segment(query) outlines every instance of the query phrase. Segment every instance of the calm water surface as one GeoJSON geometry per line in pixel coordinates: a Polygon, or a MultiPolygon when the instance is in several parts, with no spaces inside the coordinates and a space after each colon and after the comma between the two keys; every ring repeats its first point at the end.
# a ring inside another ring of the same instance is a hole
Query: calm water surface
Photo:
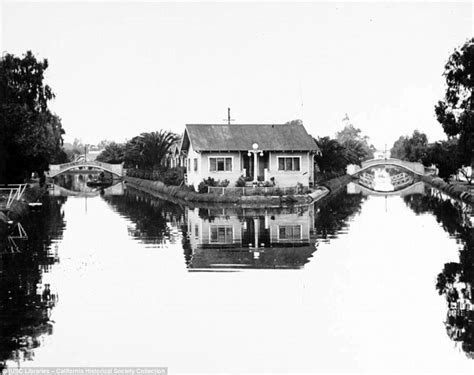
{"type": "Polygon", "coordinates": [[[0,266],[0,360],[8,366],[168,366],[170,373],[187,372],[413,372],[474,373],[474,327],[469,302],[472,298],[469,280],[473,279],[473,238],[470,208],[448,199],[436,191],[422,185],[403,196],[368,196],[355,186],[313,206],[272,210],[232,207],[185,207],[166,202],[118,185],[103,192],[91,189],[81,196],[70,184],[63,188],[56,187],[44,201],[43,208],[22,223],[29,239],[11,239],[4,243],[0,266]]]}

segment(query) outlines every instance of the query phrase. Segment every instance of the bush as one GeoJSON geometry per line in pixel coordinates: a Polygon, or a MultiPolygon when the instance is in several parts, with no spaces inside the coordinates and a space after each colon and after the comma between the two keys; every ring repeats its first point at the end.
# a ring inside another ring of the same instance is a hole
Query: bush
{"type": "Polygon", "coordinates": [[[204,193],[208,193],[208,186],[210,186],[206,184],[205,180],[203,180],[203,181],[199,183],[198,188],[198,193],[202,194],[204,193]]]}
{"type": "Polygon", "coordinates": [[[179,167],[177,168],[154,170],[131,169],[127,169],[127,176],[139,178],[148,180],[157,181],[162,181],[165,185],[178,186],[182,184],[184,180],[184,169],[179,167]]]}
{"type": "Polygon", "coordinates": [[[184,174],[182,170],[175,168],[165,171],[162,175],[162,182],[166,184],[166,185],[179,186],[183,183],[184,179],[184,174]]]}
{"type": "Polygon", "coordinates": [[[209,177],[207,179],[203,179],[198,186],[198,192],[201,193],[208,193],[208,187],[226,187],[229,185],[230,181],[226,179],[222,181],[218,180],[217,181],[213,178],[209,177]]]}
{"type": "Polygon", "coordinates": [[[236,183],[236,187],[245,187],[246,185],[246,180],[244,176],[240,176],[236,183]]]}

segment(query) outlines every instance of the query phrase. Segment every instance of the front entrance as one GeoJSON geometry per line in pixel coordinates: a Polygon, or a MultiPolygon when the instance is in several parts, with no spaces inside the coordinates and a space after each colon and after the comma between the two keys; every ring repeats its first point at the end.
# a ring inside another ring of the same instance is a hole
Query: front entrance
{"type": "MultiPolygon", "coordinates": [[[[258,155],[257,162],[257,181],[264,181],[264,170],[269,168],[269,153],[265,152],[262,157],[259,153],[258,155]]],[[[246,171],[245,176],[248,179],[252,181],[254,180],[254,156],[252,153],[249,157],[247,153],[242,153],[242,164],[246,171]]]]}

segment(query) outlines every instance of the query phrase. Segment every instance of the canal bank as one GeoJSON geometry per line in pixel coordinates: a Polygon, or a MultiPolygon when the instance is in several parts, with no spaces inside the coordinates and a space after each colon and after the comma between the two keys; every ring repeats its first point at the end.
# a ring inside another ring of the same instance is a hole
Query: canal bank
{"type": "Polygon", "coordinates": [[[176,186],[168,186],[159,181],[152,181],[128,176],[124,179],[127,185],[139,190],[146,192],[153,195],[158,195],[162,198],[185,204],[190,203],[217,203],[244,204],[266,206],[275,206],[275,207],[294,204],[308,204],[318,200],[329,193],[330,189],[324,186],[319,187],[310,193],[298,195],[253,195],[246,196],[240,195],[223,195],[204,193],[197,193],[189,189],[176,186]]]}
{"type": "Polygon", "coordinates": [[[354,179],[351,175],[346,174],[338,177],[333,178],[329,180],[319,182],[318,184],[325,187],[329,190],[331,194],[333,194],[339,191],[343,188],[354,179]]]}
{"type": "Polygon", "coordinates": [[[421,176],[420,180],[432,186],[454,198],[458,199],[466,203],[474,204],[474,198],[472,194],[467,190],[465,186],[456,184],[451,184],[446,182],[442,179],[438,177],[428,176],[421,176]]]}
{"type": "Polygon", "coordinates": [[[14,200],[11,204],[9,208],[4,210],[0,211],[0,239],[7,235],[12,227],[29,213],[30,209],[29,204],[37,201],[45,194],[47,190],[46,186],[41,187],[36,183],[28,186],[19,200],[14,200]]]}

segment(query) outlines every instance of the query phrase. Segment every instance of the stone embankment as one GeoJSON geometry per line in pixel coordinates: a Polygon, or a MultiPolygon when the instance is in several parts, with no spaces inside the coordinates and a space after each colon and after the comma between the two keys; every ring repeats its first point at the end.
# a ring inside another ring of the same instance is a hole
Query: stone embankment
{"type": "Polygon", "coordinates": [[[9,230],[13,227],[16,222],[18,222],[30,212],[29,203],[37,202],[46,192],[46,187],[41,187],[37,184],[33,184],[27,187],[20,200],[13,201],[9,209],[6,209],[0,212],[0,238],[1,238],[8,234],[9,230]]]}
{"type": "Polygon", "coordinates": [[[307,204],[319,199],[327,194],[329,190],[323,187],[314,191],[310,194],[298,195],[276,196],[265,196],[261,195],[255,196],[219,195],[215,194],[200,194],[187,189],[175,186],[168,186],[159,181],[153,181],[141,179],[133,177],[125,177],[127,185],[139,190],[146,192],[152,195],[160,195],[166,199],[184,202],[222,203],[276,206],[305,203],[307,204]]]}
{"type": "Polygon", "coordinates": [[[474,196],[466,189],[466,185],[452,184],[447,183],[442,179],[438,177],[428,176],[421,176],[420,179],[424,182],[451,196],[462,201],[467,203],[474,204],[474,196]]]}

